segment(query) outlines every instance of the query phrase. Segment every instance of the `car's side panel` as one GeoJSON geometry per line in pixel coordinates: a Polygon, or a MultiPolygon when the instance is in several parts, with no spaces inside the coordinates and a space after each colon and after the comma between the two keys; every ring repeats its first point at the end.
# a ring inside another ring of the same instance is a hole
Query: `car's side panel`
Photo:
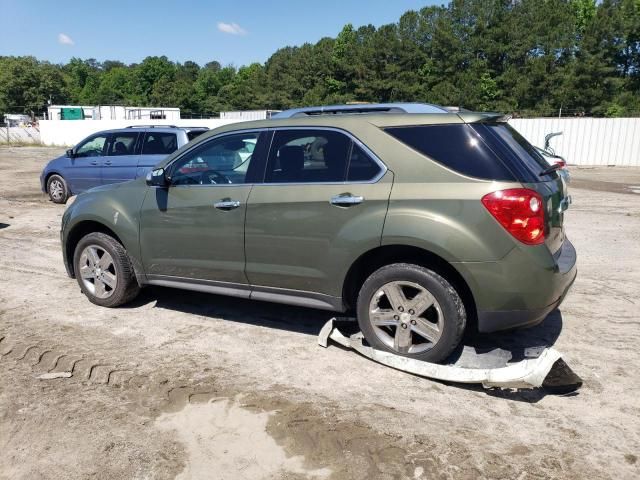
{"type": "Polygon", "coordinates": [[[379,246],[394,174],[387,172],[377,183],[256,185],[251,192],[247,212],[245,239],[247,276],[252,286],[271,287],[314,292],[335,297],[342,296],[342,282],[351,264],[363,252],[379,246]],[[330,198],[345,193],[364,197],[363,203],[344,208],[330,204],[330,198]]]}
{"type": "Polygon", "coordinates": [[[505,188],[513,188],[515,184],[483,181],[462,184],[446,183],[402,183],[401,179],[397,179],[390,197],[388,218],[385,222],[382,245],[409,245],[419,247],[432,252],[449,262],[482,262],[499,260],[515,247],[515,241],[493,218],[483,206],[480,200],[486,193],[505,188]]]}
{"type": "Polygon", "coordinates": [[[62,223],[61,238],[63,246],[65,246],[65,260],[67,267],[71,267],[73,252],[67,252],[66,248],[69,237],[73,235],[74,229],[81,228],[82,222],[96,222],[113,231],[120,240],[131,258],[140,281],[144,282],[142,265],[140,259],[139,226],[139,211],[147,191],[146,183],[142,180],[114,185],[104,186],[109,189],[109,195],[100,195],[101,186],[95,189],[90,193],[78,196],[74,203],[64,212],[62,223]],[[95,200],[94,193],[99,195],[99,201],[95,200]]]}
{"type": "Polygon", "coordinates": [[[64,170],[64,177],[72,193],[75,194],[81,193],[86,190],[101,184],[101,170],[103,161],[105,157],[97,157],[79,157],[70,159],[68,164],[64,170]]]}

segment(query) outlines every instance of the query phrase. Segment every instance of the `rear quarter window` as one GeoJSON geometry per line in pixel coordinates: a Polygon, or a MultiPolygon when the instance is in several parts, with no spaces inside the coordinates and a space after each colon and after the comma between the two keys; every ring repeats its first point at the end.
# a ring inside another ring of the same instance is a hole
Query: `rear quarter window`
{"type": "Polygon", "coordinates": [[[413,149],[450,169],[467,176],[483,179],[513,181],[515,177],[499,158],[492,152],[482,139],[468,124],[454,124],[450,125],[428,125],[386,128],[385,132],[413,149]]]}

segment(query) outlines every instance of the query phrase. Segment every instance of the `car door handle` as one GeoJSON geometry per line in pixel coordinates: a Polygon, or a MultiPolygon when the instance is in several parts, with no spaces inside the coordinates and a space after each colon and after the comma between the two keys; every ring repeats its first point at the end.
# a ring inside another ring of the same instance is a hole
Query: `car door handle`
{"type": "Polygon", "coordinates": [[[348,193],[335,196],[330,199],[330,203],[336,206],[347,207],[359,204],[364,201],[364,197],[360,196],[355,196],[348,193]]]}
{"type": "Polygon", "coordinates": [[[221,210],[228,211],[237,208],[241,205],[241,202],[227,199],[224,199],[215,203],[214,202],[214,207],[221,210]]]}
{"type": "Polygon", "coordinates": [[[112,162],[111,161],[107,161],[103,164],[107,166],[113,165],[112,164],[112,162]]]}
{"type": "Polygon", "coordinates": [[[96,160],[95,160],[91,162],[91,165],[98,165],[98,161],[96,160]]]}

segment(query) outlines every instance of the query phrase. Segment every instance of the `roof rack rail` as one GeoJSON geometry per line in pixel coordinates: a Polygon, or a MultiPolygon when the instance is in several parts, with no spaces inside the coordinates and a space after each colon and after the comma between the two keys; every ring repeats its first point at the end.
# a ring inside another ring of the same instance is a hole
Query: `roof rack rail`
{"type": "Polygon", "coordinates": [[[355,104],[324,106],[307,107],[291,109],[275,114],[271,118],[276,119],[333,114],[356,114],[379,113],[449,113],[445,108],[437,105],[421,103],[379,103],[377,104],[355,104]]]}
{"type": "Polygon", "coordinates": [[[131,125],[126,127],[124,128],[180,128],[175,125],[131,125]]]}

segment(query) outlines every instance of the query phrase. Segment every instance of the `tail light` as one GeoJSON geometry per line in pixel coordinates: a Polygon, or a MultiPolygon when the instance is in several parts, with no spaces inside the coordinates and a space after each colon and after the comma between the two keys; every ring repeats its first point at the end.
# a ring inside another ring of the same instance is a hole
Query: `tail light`
{"type": "Polygon", "coordinates": [[[487,194],[481,200],[483,204],[496,220],[513,236],[518,240],[529,245],[536,245],[544,243],[544,211],[542,197],[536,192],[529,189],[518,188],[498,191],[487,194]]]}
{"type": "Polygon", "coordinates": [[[560,165],[560,168],[565,168],[566,166],[566,161],[564,160],[555,160],[554,163],[560,165]]]}

